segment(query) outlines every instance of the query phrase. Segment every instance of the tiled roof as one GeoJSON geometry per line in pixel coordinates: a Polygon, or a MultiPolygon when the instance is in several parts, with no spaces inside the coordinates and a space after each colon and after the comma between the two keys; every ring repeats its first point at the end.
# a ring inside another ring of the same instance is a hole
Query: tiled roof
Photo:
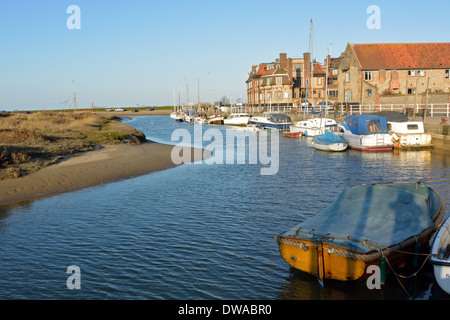
{"type": "Polygon", "coordinates": [[[405,43],[401,44],[350,44],[357,57],[362,69],[422,69],[445,68],[450,68],[450,43],[405,43]]]}

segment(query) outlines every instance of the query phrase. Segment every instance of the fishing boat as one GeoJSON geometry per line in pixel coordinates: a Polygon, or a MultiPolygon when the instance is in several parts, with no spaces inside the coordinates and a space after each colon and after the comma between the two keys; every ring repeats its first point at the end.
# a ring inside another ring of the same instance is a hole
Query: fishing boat
{"type": "Polygon", "coordinates": [[[368,114],[362,114],[360,115],[355,115],[349,116],[344,119],[344,123],[338,125],[340,134],[348,143],[349,148],[361,151],[376,152],[392,151],[394,144],[388,130],[386,118],[380,116],[368,114]]]}
{"type": "Polygon", "coordinates": [[[345,141],[343,137],[339,135],[337,135],[330,131],[326,131],[323,135],[315,136],[313,139],[312,143],[315,149],[325,151],[337,151],[335,152],[343,151],[347,149],[348,145],[347,141],[345,141]]]}
{"type": "Polygon", "coordinates": [[[288,264],[297,269],[315,275],[323,283],[324,279],[347,281],[367,278],[373,272],[368,272],[368,268],[372,266],[388,266],[394,270],[414,262],[414,253],[428,252],[428,242],[445,215],[444,202],[433,189],[421,183],[416,183],[378,183],[348,188],[344,189],[333,203],[321,212],[275,237],[278,244],[281,255],[288,264]]]}
{"type": "Polygon", "coordinates": [[[450,217],[448,217],[446,221],[436,233],[431,250],[431,256],[430,261],[433,266],[435,279],[438,284],[446,293],[450,294],[450,217]]]}
{"type": "Polygon", "coordinates": [[[386,117],[388,129],[394,141],[394,149],[424,149],[433,147],[431,133],[425,133],[423,121],[410,121],[407,115],[398,112],[383,111],[375,113],[375,115],[386,117]]]}
{"type": "Polygon", "coordinates": [[[224,124],[227,125],[243,126],[247,126],[248,123],[251,117],[251,115],[247,113],[231,113],[228,118],[224,119],[224,124]]]}
{"type": "Polygon", "coordinates": [[[323,135],[326,131],[330,130],[333,126],[337,126],[337,122],[333,119],[327,118],[312,118],[303,121],[299,121],[293,124],[290,128],[290,132],[301,132],[303,136],[315,137],[313,136],[323,135]]]}
{"type": "Polygon", "coordinates": [[[276,130],[285,131],[289,130],[290,126],[292,123],[290,117],[284,114],[271,112],[264,112],[262,116],[254,117],[250,118],[249,124],[259,126],[262,128],[276,130]]]}

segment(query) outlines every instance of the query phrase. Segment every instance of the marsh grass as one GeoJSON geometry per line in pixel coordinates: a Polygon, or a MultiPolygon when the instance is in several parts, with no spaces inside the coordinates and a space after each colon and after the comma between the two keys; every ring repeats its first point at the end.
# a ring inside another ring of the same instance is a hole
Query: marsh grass
{"type": "Polygon", "coordinates": [[[47,111],[28,114],[9,114],[0,118],[0,179],[15,178],[29,174],[77,153],[94,150],[103,145],[123,143],[132,144],[140,144],[146,140],[145,135],[141,132],[120,122],[113,116],[103,116],[91,113],[85,113],[53,112],[47,111]]]}

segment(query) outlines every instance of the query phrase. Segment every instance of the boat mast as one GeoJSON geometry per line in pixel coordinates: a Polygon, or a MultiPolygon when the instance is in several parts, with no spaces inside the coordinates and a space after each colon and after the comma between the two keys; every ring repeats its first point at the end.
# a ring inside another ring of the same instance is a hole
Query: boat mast
{"type": "Polygon", "coordinates": [[[76,98],[74,86],[74,81],[72,81],[73,83],[73,93],[74,107],[74,112],[76,112],[76,98]]]}
{"type": "MultiPolygon", "coordinates": [[[[303,120],[307,119],[306,118],[306,112],[308,105],[308,88],[309,76],[309,72],[310,64],[308,60],[307,65],[306,79],[305,88],[305,100],[304,111],[304,115],[303,120]]],[[[312,18],[310,21],[310,40],[312,37],[312,18]]],[[[310,51],[308,57],[309,61],[311,58],[311,40],[310,42],[310,51]]]]}
{"type": "MultiPolygon", "coordinates": [[[[327,64],[326,75],[325,92],[325,111],[326,117],[328,114],[328,80],[328,76],[330,60],[331,59],[329,56],[329,47],[327,47],[327,64]]],[[[331,47],[331,44],[330,45],[331,47]]]]}
{"type": "Polygon", "coordinates": [[[211,80],[210,73],[208,73],[209,81],[210,96],[211,102],[211,109],[213,106],[213,100],[212,93],[211,84],[211,80]]]}
{"type": "Polygon", "coordinates": [[[311,94],[312,106],[314,106],[314,102],[313,83],[313,71],[314,67],[313,48],[313,23],[311,18],[310,29],[310,34],[311,32],[310,39],[310,49],[311,55],[310,59],[311,65],[311,81],[310,79],[311,85],[311,94]]]}

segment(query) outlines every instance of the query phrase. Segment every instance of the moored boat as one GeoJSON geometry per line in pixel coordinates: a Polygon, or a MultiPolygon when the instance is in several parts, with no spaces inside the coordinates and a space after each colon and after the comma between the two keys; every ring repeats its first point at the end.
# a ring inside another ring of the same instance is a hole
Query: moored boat
{"type": "Polygon", "coordinates": [[[431,256],[430,261],[433,266],[434,275],[437,283],[446,293],[450,294],[450,216],[443,224],[439,230],[436,233],[431,250],[431,256]]]}
{"type": "Polygon", "coordinates": [[[224,123],[224,117],[219,115],[214,115],[209,117],[208,116],[207,122],[208,124],[219,125],[223,125],[224,123]]]}
{"type": "Polygon", "coordinates": [[[268,112],[264,112],[262,116],[253,117],[249,119],[249,124],[258,126],[265,129],[268,129],[284,131],[288,131],[292,123],[290,117],[284,114],[278,113],[268,112]]]}
{"type": "Polygon", "coordinates": [[[302,132],[298,131],[300,132],[285,132],[283,133],[285,137],[296,138],[302,137],[302,132]]]}
{"type": "Polygon", "coordinates": [[[332,279],[347,281],[368,277],[371,273],[366,271],[370,266],[377,265],[384,261],[395,270],[412,262],[415,252],[427,252],[428,241],[443,218],[445,211],[443,200],[433,189],[421,183],[378,183],[345,189],[332,204],[320,213],[275,237],[284,260],[296,269],[315,275],[321,280],[332,279]]]}
{"type": "Polygon", "coordinates": [[[344,139],[348,142],[348,146],[352,149],[371,152],[380,152],[391,151],[393,148],[392,138],[388,131],[387,122],[385,117],[367,114],[363,114],[361,115],[354,115],[346,117],[343,124],[339,124],[338,126],[344,139]]]}
{"type": "Polygon", "coordinates": [[[312,143],[315,149],[321,150],[324,151],[333,151],[337,152],[346,150],[348,146],[348,143],[346,142],[342,136],[337,135],[330,131],[326,131],[323,135],[315,136],[313,139],[312,143]]]}
{"type": "Polygon", "coordinates": [[[323,134],[327,131],[332,127],[338,125],[334,119],[326,118],[312,118],[306,120],[295,122],[290,128],[290,132],[302,132],[302,135],[312,137],[323,134]]]}
{"type": "Polygon", "coordinates": [[[227,118],[223,120],[225,125],[243,126],[247,126],[251,117],[251,115],[247,113],[231,113],[228,118],[227,118]]]}

